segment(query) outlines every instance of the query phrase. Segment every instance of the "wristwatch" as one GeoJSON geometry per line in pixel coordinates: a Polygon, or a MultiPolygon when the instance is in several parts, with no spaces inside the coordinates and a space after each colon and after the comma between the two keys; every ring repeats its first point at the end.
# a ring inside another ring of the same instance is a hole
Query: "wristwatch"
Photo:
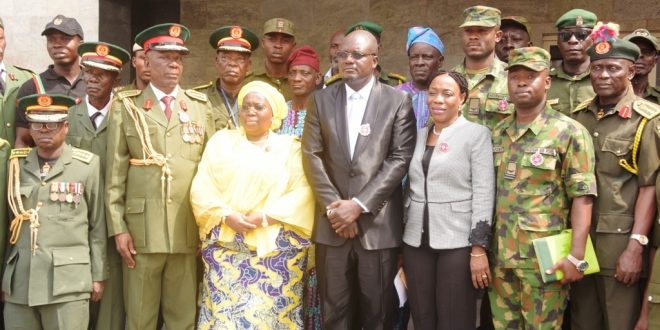
{"type": "Polygon", "coordinates": [[[648,237],[644,235],[638,234],[631,234],[630,239],[634,239],[638,241],[642,246],[646,246],[649,242],[648,237]]]}
{"type": "Polygon", "coordinates": [[[572,264],[574,264],[577,269],[580,273],[584,273],[587,269],[589,266],[588,262],[585,260],[580,260],[576,258],[570,254],[569,255],[568,253],[567,258],[572,264]]]}

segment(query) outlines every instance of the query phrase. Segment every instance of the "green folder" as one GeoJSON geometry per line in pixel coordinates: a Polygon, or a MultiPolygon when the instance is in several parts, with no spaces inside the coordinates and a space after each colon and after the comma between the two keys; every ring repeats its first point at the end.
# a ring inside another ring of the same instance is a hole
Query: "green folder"
{"type": "MultiPolygon", "coordinates": [[[[572,242],[572,231],[569,229],[563,231],[559,234],[538,239],[532,241],[544,283],[561,280],[564,276],[563,272],[559,270],[551,274],[547,274],[545,270],[549,269],[560,260],[569,254],[572,242]]],[[[592,242],[588,235],[585,250],[585,259],[589,265],[584,275],[596,273],[600,271],[600,269],[592,242]]]]}

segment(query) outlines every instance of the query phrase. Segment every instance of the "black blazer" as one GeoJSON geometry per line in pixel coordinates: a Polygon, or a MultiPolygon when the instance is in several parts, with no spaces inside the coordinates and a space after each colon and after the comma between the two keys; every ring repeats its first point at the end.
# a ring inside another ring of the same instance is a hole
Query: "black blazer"
{"type": "Polygon", "coordinates": [[[318,202],[313,235],[314,242],[337,247],[346,241],[336,234],[325,215],[326,206],[339,199],[358,198],[370,211],[361,215],[358,220],[359,235],[362,246],[367,250],[390,248],[401,246],[403,221],[401,180],[406,173],[414,150],[416,127],[410,95],[375,80],[361,124],[369,124],[371,132],[367,135],[358,135],[353,158],[350,158],[346,108],[346,91],[344,83],[337,83],[315,93],[313,103],[308,107],[302,141],[304,170],[318,202]]]}

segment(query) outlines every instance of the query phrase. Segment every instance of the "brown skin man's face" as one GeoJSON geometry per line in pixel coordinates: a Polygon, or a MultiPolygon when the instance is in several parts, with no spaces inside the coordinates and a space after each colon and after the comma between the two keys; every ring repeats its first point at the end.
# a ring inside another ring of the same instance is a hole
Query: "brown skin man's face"
{"type": "Polygon", "coordinates": [[[316,88],[316,86],[320,83],[321,77],[318,71],[314,70],[313,68],[308,65],[301,64],[299,65],[295,65],[290,67],[288,73],[288,77],[287,81],[291,87],[293,94],[297,96],[307,96],[311,94],[316,88]]]}
{"type": "Polygon", "coordinates": [[[70,65],[78,60],[77,49],[81,42],[80,36],[71,36],[55,30],[48,31],[46,36],[47,40],[47,49],[50,57],[56,65],[70,65]]]}
{"type": "Polygon", "coordinates": [[[378,47],[376,39],[368,32],[360,30],[349,33],[345,39],[337,54],[339,62],[339,69],[343,76],[344,81],[352,88],[356,90],[366,85],[374,74],[378,61],[377,51],[378,47]]]}
{"type": "Polygon", "coordinates": [[[98,68],[88,66],[83,69],[83,79],[86,85],[86,93],[90,99],[105,99],[109,97],[113,88],[119,81],[117,72],[108,71],[98,68]]]}
{"type": "Polygon", "coordinates": [[[536,106],[545,101],[547,91],[550,87],[551,81],[548,70],[536,71],[520,66],[516,66],[509,69],[507,78],[509,95],[510,100],[515,104],[516,108],[528,109],[536,106]]]}
{"type": "Polygon", "coordinates": [[[58,149],[64,143],[66,136],[68,132],[68,123],[66,120],[65,122],[55,123],[35,123],[38,124],[42,124],[40,129],[36,130],[32,128],[34,123],[30,123],[30,134],[36,145],[39,149],[47,151],[53,151],[58,149]],[[56,129],[48,129],[46,125],[56,126],[56,129]]]}
{"type": "Polygon", "coordinates": [[[653,69],[656,64],[657,60],[657,52],[653,45],[649,42],[634,39],[630,40],[639,47],[641,52],[640,56],[634,65],[636,75],[645,76],[649,74],[653,69]]]}
{"type": "Polygon", "coordinates": [[[137,77],[142,81],[149,82],[151,77],[150,72],[146,70],[145,65],[146,55],[144,50],[136,51],[132,59],[132,66],[135,68],[137,77]]]}
{"type": "Polygon", "coordinates": [[[285,63],[292,51],[295,45],[295,41],[294,37],[286,34],[280,33],[269,33],[264,35],[262,39],[262,45],[266,56],[266,60],[272,63],[280,64],[285,63]]]}
{"type": "Polygon", "coordinates": [[[168,89],[173,88],[178,84],[183,71],[183,56],[181,53],[174,51],[159,51],[151,50],[146,53],[146,57],[145,68],[151,72],[151,83],[160,89],[168,89]]]}
{"type": "Polygon", "coordinates": [[[508,62],[509,52],[514,49],[531,46],[531,42],[530,37],[526,31],[520,27],[511,25],[501,27],[502,36],[501,40],[497,43],[495,48],[496,54],[501,61],[508,62]]]}
{"type": "Polygon", "coordinates": [[[615,104],[625,94],[630,83],[635,73],[635,69],[634,65],[631,61],[624,59],[619,59],[610,58],[593,61],[591,64],[591,73],[590,77],[594,91],[598,95],[600,104],[615,104]]]}
{"type": "Polygon", "coordinates": [[[588,36],[592,29],[584,28],[567,28],[565,29],[560,29],[558,33],[558,39],[557,44],[561,55],[564,61],[568,63],[575,63],[577,64],[582,63],[588,60],[588,56],[586,51],[590,44],[588,36]],[[564,41],[564,40],[567,36],[569,38],[564,41]]]}
{"type": "Polygon", "coordinates": [[[409,68],[412,79],[415,84],[421,86],[427,86],[429,82],[429,77],[439,69],[443,65],[444,58],[436,48],[426,43],[420,42],[414,44],[410,47],[408,56],[409,60],[409,68]]]}
{"type": "Polygon", "coordinates": [[[250,55],[247,53],[231,51],[219,51],[216,56],[216,60],[215,64],[218,76],[224,84],[236,85],[241,84],[244,80],[247,73],[251,65],[250,55]]]}
{"type": "Polygon", "coordinates": [[[482,59],[488,57],[494,52],[496,43],[500,41],[502,34],[498,27],[467,26],[469,27],[463,27],[462,36],[463,49],[466,56],[475,59],[482,59]]]}

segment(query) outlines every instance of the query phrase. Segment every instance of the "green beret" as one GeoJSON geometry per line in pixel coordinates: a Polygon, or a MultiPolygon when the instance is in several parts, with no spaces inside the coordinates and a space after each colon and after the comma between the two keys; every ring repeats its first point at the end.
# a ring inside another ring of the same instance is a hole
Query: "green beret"
{"type": "Polygon", "coordinates": [[[500,26],[501,22],[501,13],[499,9],[480,5],[466,8],[463,12],[464,20],[463,24],[460,25],[461,28],[470,26],[493,27],[500,26]]]}
{"type": "Polygon", "coordinates": [[[61,122],[67,119],[68,111],[69,107],[73,106],[77,103],[73,98],[65,95],[57,94],[33,94],[21,98],[18,102],[18,106],[25,109],[27,120],[31,122],[61,122]]]}
{"type": "Polygon", "coordinates": [[[380,39],[383,30],[382,26],[374,22],[368,21],[362,21],[354,24],[349,27],[345,33],[346,35],[356,30],[365,30],[369,32],[373,35],[378,39],[380,39]]]}
{"type": "Polygon", "coordinates": [[[640,50],[638,46],[631,42],[626,40],[620,39],[618,37],[607,40],[603,40],[595,43],[586,50],[592,62],[603,59],[616,58],[629,60],[634,62],[640,57],[640,50]]]}
{"type": "Polygon", "coordinates": [[[259,47],[259,40],[256,34],[244,27],[238,26],[225,26],[219,28],[212,33],[209,39],[210,46],[217,50],[243,52],[250,53],[259,47]]]}
{"type": "Polygon", "coordinates": [[[659,49],[657,38],[651,34],[648,30],[644,29],[636,29],[636,30],[631,33],[632,34],[627,35],[623,38],[624,40],[633,41],[637,39],[645,40],[652,44],[657,52],[659,49]]]}
{"type": "Polygon", "coordinates": [[[84,66],[96,67],[104,70],[117,72],[121,71],[123,65],[130,60],[130,55],[127,51],[120,47],[109,43],[101,42],[86,42],[79,45],[77,51],[81,58],[81,64],[84,66]]]}
{"type": "Polygon", "coordinates": [[[185,46],[185,42],[190,36],[190,32],[188,28],[183,25],[176,23],[165,23],[150,27],[137,34],[135,40],[137,44],[142,45],[145,51],[153,50],[160,51],[174,51],[186,54],[190,52],[185,46]]]}
{"type": "Polygon", "coordinates": [[[265,35],[271,33],[281,33],[289,35],[295,38],[295,28],[293,23],[289,20],[282,18],[272,18],[264,23],[264,30],[263,34],[265,35]]]}
{"type": "Polygon", "coordinates": [[[550,54],[545,49],[538,47],[522,47],[510,51],[508,59],[509,59],[507,70],[517,66],[522,66],[534,71],[542,71],[550,68],[550,54]]]}
{"type": "Polygon", "coordinates": [[[559,29],[571,27],[577,27],[592,28],[596,25],[597,17],[594,13],[581,9],[572,9],[564,14],[556,21],[555,26],[559,29]]]}

